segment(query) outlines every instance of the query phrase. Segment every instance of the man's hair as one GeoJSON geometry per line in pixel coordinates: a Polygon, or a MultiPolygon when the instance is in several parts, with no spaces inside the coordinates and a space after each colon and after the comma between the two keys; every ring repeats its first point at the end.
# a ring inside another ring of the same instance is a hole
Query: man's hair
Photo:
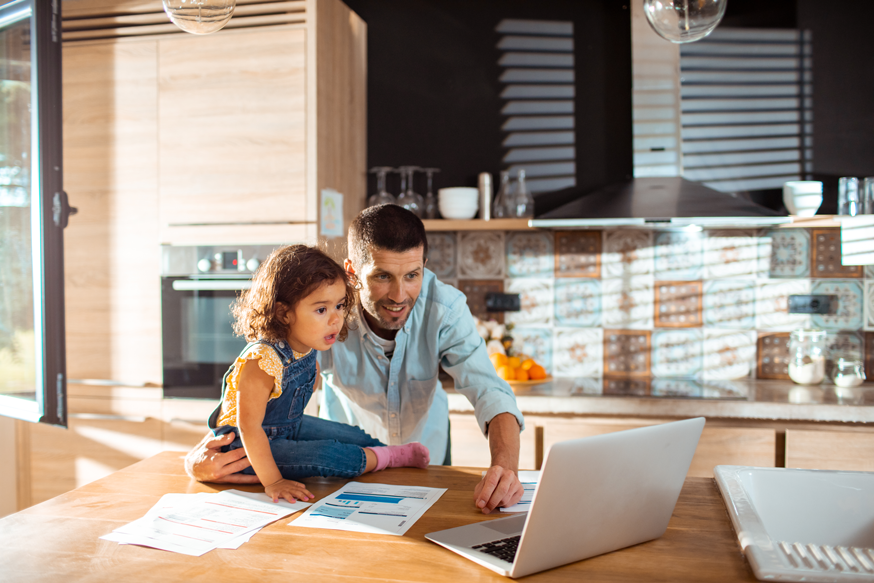
{"type": "Polygon", "coordinates": [[[385,204],[366,208],[351,223],[348,234],[348,255],[354,267],[359,268],[371,260],[371,251],[376,249],[400,253],[422,246],[424,257],[427,257],[428,244],[423,223],[414,213],[394,204],[385,204]]]}
{"type": "MultiPolygon", "coordinates": [[[[288,328],[276,316],[276,303],[281,302],[286,304],[289,310],[294,310],[301,301],[322,286],[342,282],[345,287],[346,317],[356,303],[356,279],[320,249],[303,245],[292,245],[277,249],[264,261],[255,273],[251,288],[240,295],[231,308],[234,319],[233,332],[251,342],[263,339],[274,341],[287,338],[288,328]]],[[[347,333],[347,324],[345,320],[337,339],[345,340],[347,333]]]]}

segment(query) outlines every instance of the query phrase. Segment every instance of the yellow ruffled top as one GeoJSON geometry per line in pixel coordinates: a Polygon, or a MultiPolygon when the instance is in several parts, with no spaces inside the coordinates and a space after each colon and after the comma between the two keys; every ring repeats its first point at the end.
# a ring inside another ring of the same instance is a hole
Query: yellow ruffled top
{"type": "MultiPolygon", "coordinates": [[[[253,345],[237,357],[234,363],[232,372],[228,375],[222,403],[222,410],[216,426],[228,425],[238,427],[237,420],[238,385],[239,377],[243,365],[249,360],[257,360],[259,368],[274,378],[274,387],[268,400],[272,400],[281,396],[282,390],[283,366],[279,356],[273,348],[267,345],[258,343],[253,345]]],[[[295,361],[307,355],[311,350],[303,354],[292,350],[295,361]]]]}

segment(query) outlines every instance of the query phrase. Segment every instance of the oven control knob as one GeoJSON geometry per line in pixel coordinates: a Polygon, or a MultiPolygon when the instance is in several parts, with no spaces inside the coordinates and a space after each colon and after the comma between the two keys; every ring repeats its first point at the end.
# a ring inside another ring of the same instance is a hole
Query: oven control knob
{"type": "Polygon", "coordinates": [[[250,258],[246,263],[246,267],[249,271],[254,272],[257,270],[261,263],[257,258],[250,258]]]}
{"type": "Polygon", "coordinates": [[[202,272],[206,272],[210,271],[212,266],[212,262],[208,259],[204,258],[197,262],[197,267],[198,271],[202,272]]]}

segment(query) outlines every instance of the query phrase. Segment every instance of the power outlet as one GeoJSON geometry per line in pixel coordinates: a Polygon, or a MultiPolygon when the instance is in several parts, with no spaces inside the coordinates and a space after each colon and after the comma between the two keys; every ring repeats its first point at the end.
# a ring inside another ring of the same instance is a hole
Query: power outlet
{"type": "Polygon", "coordinates": [[[789,295],[788,313],[815,314],[829,314],[831,308],[832,300],[835,296],[829,295],[789,295]]]}
{"type": "Polygon", "coordinates": [[[520,294],[512,294],[493,292],[488,292],[485,296],[485,303],[487,311],[492,312],[520,311],[521,307],[520,294]]]}

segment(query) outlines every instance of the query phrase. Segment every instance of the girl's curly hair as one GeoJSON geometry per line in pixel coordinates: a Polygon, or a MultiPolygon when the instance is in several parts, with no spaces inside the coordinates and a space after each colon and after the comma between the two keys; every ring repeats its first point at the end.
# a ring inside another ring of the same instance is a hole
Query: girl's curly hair
{"type": "Polygon", "coordinates": [[[287,338],[287,328],[276,316],[277,301],[286,304],[290,310],[294,310],[298,303],[323,285],[330,285],[339,280],[346,285],[346,317],[338,338],[342,342],[348,335],[347,318],[355,304],[357,280],[326,254],[317,248],[304,245],[289,245],[276,250],[260,265],[253,278],[252,287],[240,295],[231,307],[234,323],[233,328],[235,333],[250,342],[262,339],[276,341],[287,338]]]}

